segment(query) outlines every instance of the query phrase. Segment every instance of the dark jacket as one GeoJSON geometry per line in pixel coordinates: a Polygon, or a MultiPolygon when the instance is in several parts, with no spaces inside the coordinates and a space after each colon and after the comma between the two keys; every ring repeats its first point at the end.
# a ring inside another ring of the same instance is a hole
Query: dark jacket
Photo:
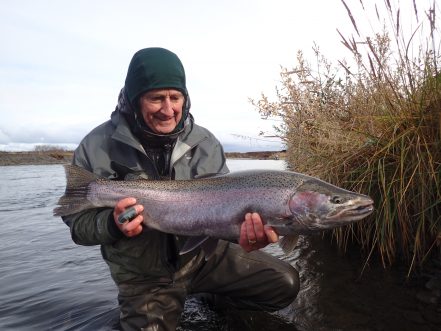
{"type": "MultiPolygon", "coordinates": [[[[179,266],[181,257],[176,254],[176,237],[146,228],[140,235],[130,238],[123,236],[114,223],[113,218],[113,209],[105,208],[98,208],[85,211],[64,218],[65,223],[70,227],[72,238],[79,245],[95,245],[100,244],[103,257],[109,266],[112,276],[116,283],[126,282],[153,281],[160,279],[171,279],[173,273],[179,266]]],[[[147,150],[132,133],[124,116],[116,110],[112,115],[111,120],[104,123],[93,130],[84,138],[74,153],[73,163],[103,177],[116,180],[123,180],[129,172],[147,179],[158,179],[158,171],[147,150]]],[[[184,129],[179,135],[171,154],[170,173],[174,179],[190,179],[204,174],[228,172],[223,148],[217,139],[207,130],[195,124],[190,115],[186,121],[184,129]]]]}

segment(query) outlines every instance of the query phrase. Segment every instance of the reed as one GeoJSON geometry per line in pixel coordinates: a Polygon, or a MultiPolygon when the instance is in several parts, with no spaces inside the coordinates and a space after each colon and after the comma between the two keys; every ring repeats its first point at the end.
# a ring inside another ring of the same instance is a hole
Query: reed
{"type": "MultiPolygon", "coordinates": [[[[383,26],[380,30],[364,34],[349,6],[342,0],[354,29],[354,35],[346,36],[339,32],[343,46],[350,51],[351,58],[332,64],[320,51],[319,47],[314,45],[315,60],[308,62],[300,50],[297,55],[297,65],[291,69],[283,68],[281,74],[281,85],[276,88],[277,98],[272,102],[264,93],[259,100],[251,100],[263,117],[280,117],[283,124],[275,127],[276,133],[287,143],[287,161],[290,168],[317,176],[341,186],[371,195],[376,202],[376,213],[369,219],[348,227],[334,231],[333,236],[344,249],[350,241],[359,244],[368,257],[378,256],[386,267],[398,260],[407,262],[410,271],[422,264],[431,253],[440,252],[441,232],[441,78],[439,72],[439,31],[436,25],[436,2],[421,12],[413,1],[413,16],[417,26],[407,37],[401,23],[401,9],[390,1],[386,0],[382,7],[374,5],[375,12],[374,19],[383,26]]],[[[360,1],[363,10],[365,5],[360,1]]]]}

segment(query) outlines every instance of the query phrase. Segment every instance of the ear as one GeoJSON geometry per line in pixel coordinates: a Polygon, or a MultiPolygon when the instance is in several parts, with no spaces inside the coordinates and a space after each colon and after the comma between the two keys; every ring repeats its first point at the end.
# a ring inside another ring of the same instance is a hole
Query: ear
{"type": "Polygon", "coordinates": [[[188,112],[190,110],[191,104],[190,98],[188,92],[185,97],[186,100],[185,104],[185,108],[188,112]]]}

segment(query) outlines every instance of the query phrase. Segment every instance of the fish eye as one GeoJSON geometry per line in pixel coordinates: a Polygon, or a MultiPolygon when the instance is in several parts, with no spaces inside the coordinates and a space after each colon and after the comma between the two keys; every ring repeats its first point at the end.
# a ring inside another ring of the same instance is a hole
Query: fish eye
{"type": "Polygon", "coordinates": [[[338,204],[340,204],[344,202],[344,199],[342,197],[338,196],[333,196],[330,201],[333,203],[338,204]]]}

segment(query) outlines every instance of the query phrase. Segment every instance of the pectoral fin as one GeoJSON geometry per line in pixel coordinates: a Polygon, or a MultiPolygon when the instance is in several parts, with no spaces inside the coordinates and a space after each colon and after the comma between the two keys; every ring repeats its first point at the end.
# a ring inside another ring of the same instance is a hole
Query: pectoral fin
{"type": "Polygon", "coordinates": [[[288,254],[292,252],[295,248],[298,241],[299,236],[296,234],[297,235],[292,235],[284,236],[279,242],[279,246],[281,247],[285,254],[288,254]]]}

